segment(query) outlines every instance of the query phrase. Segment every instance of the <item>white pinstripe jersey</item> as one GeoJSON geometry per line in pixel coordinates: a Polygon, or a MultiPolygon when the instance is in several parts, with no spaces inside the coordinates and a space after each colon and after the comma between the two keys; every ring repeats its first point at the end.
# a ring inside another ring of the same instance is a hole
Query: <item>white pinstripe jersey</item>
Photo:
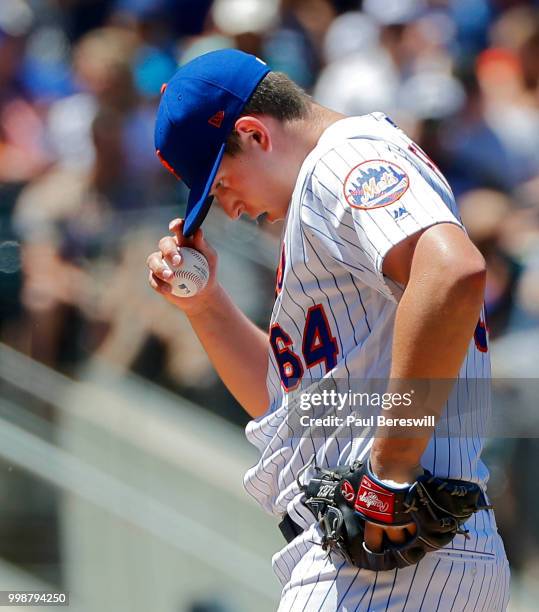
{"type": "MultiPolygon", "coordinates": [[[[384,257],[393,246],[419,230],[443,222],[461,225],[454,198],[447,182],[421,150],[382,113],[344,119],[329,127],[301,167],[286,219],[278,277],[278,289],[270,326],[269,366],[267,384],[271,403],[266,414],[248,423],[246,436],[261,452],[260,460],[245,476],[245,488],[269,512],[278,516],[288,512],[297,523],[307,529],[315,520],[299,502],[300,494],[295,479],[299,470],[315,455],[318,466],[336,466],[367,455],[373,440],[366,429],[361,438],[341,431],[338,436],[312,437],[308,434],[294,438],[288,436],[286,419],[291,392],[286,390],[300,380],[303,389],[312,381],[329,377],[343,381],[366,378],[382,379],[389,377],[394,319],[402,288],[381,273],[384,257]]],[[[478,380],[491,377],[484,327],[478,324],[479,337],[472,338],[459,377],[470,380],[448,402],[422,460],[423,466],[437,475],[486,483],[489,474],[480,459],[484,430],[490,411],[489,400],[478,380]],[[448,437],[448,418],[469,435],[448,437]]],[[[451,547],[487,552],[495,549],[496,530],[492,513],[480,512],[470,520],[471,540],[455,538],[451,547]]],[[[284,584],[288,572],[281,572],[284,584]]],[[[280,562],[277,554],[276,572],[280,562]]]]}

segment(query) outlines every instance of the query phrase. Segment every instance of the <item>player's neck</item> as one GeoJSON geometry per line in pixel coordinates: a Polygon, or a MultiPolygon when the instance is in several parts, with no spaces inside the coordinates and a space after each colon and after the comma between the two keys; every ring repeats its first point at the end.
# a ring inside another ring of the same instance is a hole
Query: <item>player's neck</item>
{"type": "Polygon", "coordinates": [[[302,165],[309,154],[316,146],[320,138],[326,129],[335,122],[345,118],[345,116],[313,103],[309,115],[304,119],[285,123],[275,122],[274,141],[275,149],[278,153],[279,165],[278,182],[280,197],[274,198],[280,202],[286,202],[286,206],[274,211],[273,218],[278,219],[284,218],[302,165]]]}
{"type": "Polygon", "coordinates": [[[296,173],[303,162],[309,154],[317,145],[320,138],[324,132],[329,126],[338,121],[345,118],[346,116],[321,106],[317,104],[313,103],[308,116],[304,119],[286,123],[281,134],[281,150],[283,154],[283,159],[287,159],[286,166],[292,173],[296,173]]]}
{"type": "Polygon", "coordinates": [[[307,154],[316,147],[320,138],[327,128],[336,122],[345,118],[347,116],[317,104],[312,103],[309,115],[305,120],[301,122],[304,125],[298,127],[307,148],[307,154]]]}

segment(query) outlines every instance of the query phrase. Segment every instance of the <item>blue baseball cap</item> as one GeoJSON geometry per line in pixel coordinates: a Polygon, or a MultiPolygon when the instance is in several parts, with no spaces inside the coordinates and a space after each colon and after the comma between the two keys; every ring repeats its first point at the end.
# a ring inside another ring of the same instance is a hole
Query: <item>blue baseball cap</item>
{"type": "Polygon", "coordinates": [[[179,69],[168,83],[163,88],[155,126],[155,146],[158,157],[168,170],[186,183],[190,190],[183,230],[184,237],[191,236],[202,223],[208,212],[213,199],[209,194],[225,151],[226,141],[245,105],[260,82],[270,71],[269,67],[261,60],[254,56],[234,49],[226,49],[208,53],[196,58],[179,69]]]}

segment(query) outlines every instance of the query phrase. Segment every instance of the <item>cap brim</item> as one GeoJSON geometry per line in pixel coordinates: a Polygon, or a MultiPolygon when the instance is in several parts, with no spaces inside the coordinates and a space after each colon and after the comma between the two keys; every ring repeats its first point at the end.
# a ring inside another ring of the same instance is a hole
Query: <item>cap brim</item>
{"type": "Polygon", "coordinates": [[[209,195],[218,170],[225,152],[226,142],[221,147],[215,161],[211,171],[205,183],[199,186],[193,185],[189,194],[185,220],[183,227],[183,233],[184,237],[188,237],[192,236],[202,223],[208,213],[214,197],[209,195]]]}

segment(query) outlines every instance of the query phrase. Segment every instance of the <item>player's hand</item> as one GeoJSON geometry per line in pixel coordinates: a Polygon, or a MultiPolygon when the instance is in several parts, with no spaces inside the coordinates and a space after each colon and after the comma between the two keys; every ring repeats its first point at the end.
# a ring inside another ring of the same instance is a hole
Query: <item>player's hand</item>
{"type": "Polygon", "coordinates": [[[176,218],[170,222],[169,229],[172,235],[165,236],[158,242],[158,251],[151,253],[147,259],[147,265],[149,269],[149,283],[151,287],[168,301],[182,310],[188,315],[197,313],[205,309],[208,305],[215,303],[216,295],[220,288],[216,279],[216,274],[218,257],[216,252],[205,239],[200,227],[191,238],[185,238],[182,233],[183,219],[176,218]],[[172,294],[170,282],[172,278],[172,273],[169,268],[178,266],[181,262],[181,246],[194,248],[205,256],[208,262],[210,273],[207,285],[194,296],[187,298],[182,298],[172,294]]]}
{"type": "MultiPolygon", "coordinates": [[[[372,552],[380,552],[383,548],[383,541],[384,535],[393,543],[398,544],[402,544],[411,539],[416,533],[417,529],[416,524],[412,522],[405,526],[393,527],[383,527],[379,525],[368,522],[366,522],[365,527],[364,541],[367,548],[372,552]]],[[[371,468],[378,478],[400,482],[406,482],[413,483],[422,472],[422,468],[418,465],[406,470],[402,465],[396,466],[382,465],[378,462],[375,454],[371,454],[371,468]]]]}
{"type": "Polygon", "coordinates": [[[383,527],[366,521],[365,527],[364,540],[365,544],[369,551],[374,552],[379,552],[383,550],[383,542],[384,534],[392,543],[399,544],[403,544],[412,538],[415,534],[417,530],[416,525],[413,523],[400,527],[383,527]]]}

